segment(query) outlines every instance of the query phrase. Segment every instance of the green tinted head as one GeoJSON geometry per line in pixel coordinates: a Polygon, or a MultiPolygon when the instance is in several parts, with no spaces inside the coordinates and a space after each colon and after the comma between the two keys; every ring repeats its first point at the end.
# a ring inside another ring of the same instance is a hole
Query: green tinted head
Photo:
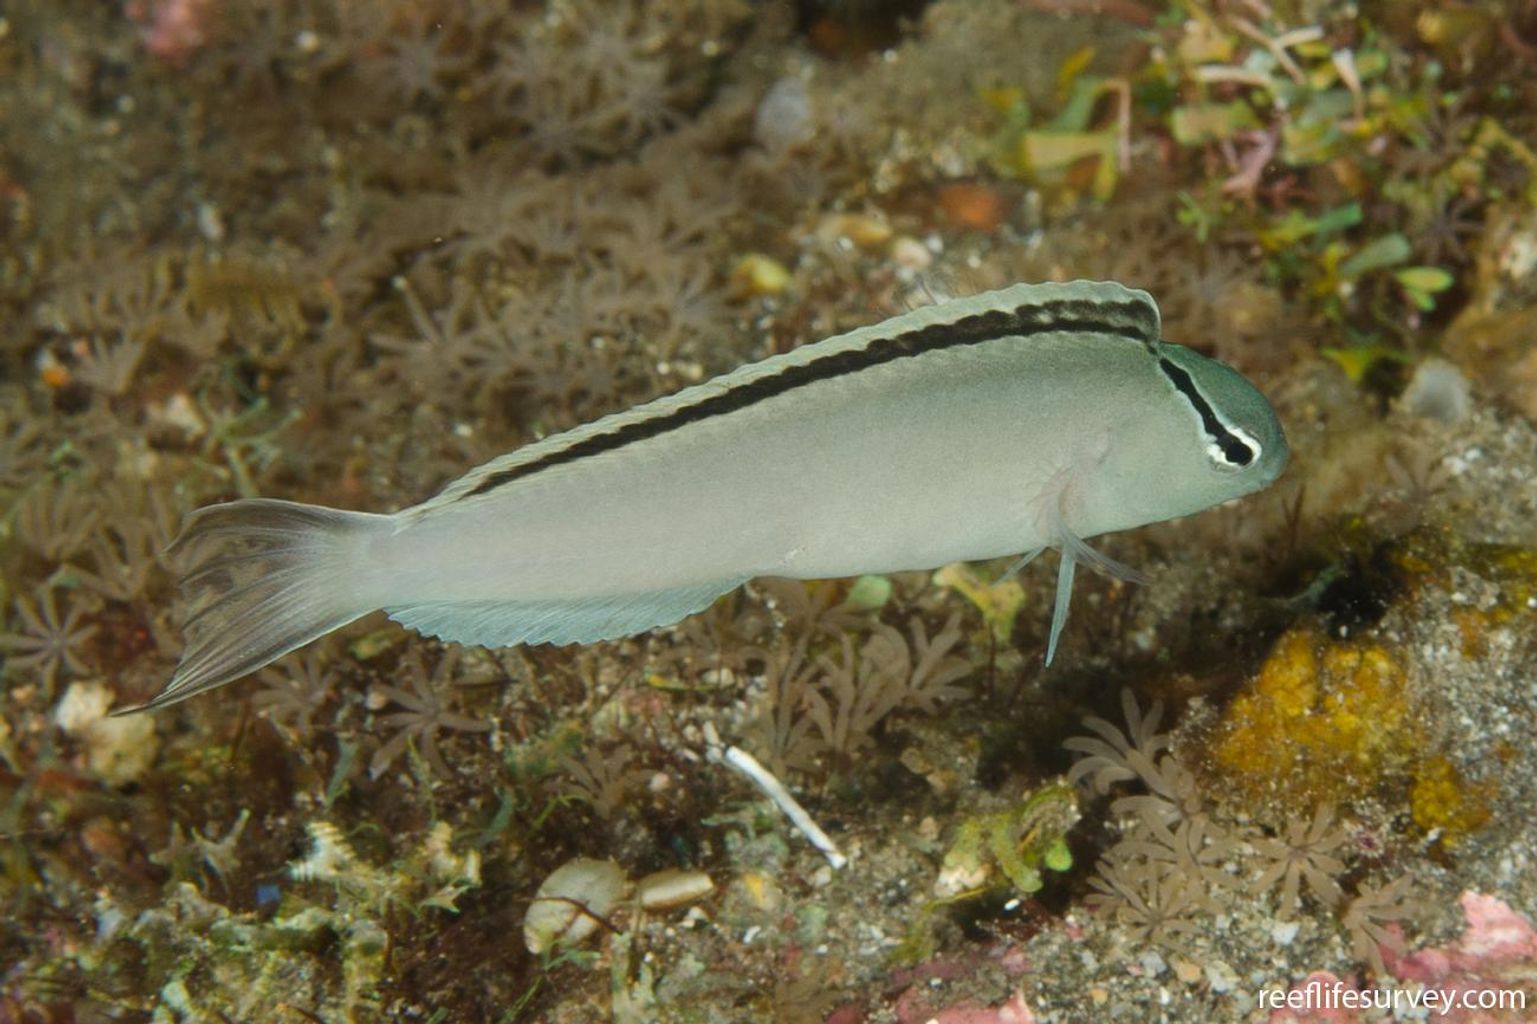
{"type": "Polygon", "coordinates": [[[1202,443],[1211,471],[1232,481],[1232,496],[1248,493],[1268,485],[1280,475],[1289,460],[1289,449],[1278,418],[1268,400],[1247,379],[1227,365],[1180,345],[1165,343],[1160,348],[1159,366],[1180,400],[1188,406],[1193,425],[1202,443]]]}

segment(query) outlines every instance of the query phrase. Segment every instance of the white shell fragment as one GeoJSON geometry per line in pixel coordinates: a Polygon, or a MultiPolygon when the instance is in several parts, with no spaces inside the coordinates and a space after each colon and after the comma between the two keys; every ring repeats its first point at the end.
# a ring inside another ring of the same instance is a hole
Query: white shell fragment
{"type": "Polygon", "coordinates": [[[1454,425],[1467,417],[1473,409],[1472,387],[1457,367],[1444,359],[1428,358],[1418,366],[1399,400],[1399,407],[1409,414],[1417,417],[1435,420],[1448,425],[1454,425]]]}
{"type": "Polygon", "coordinates": [[[105,684],[97,682],[76,682],[71,684],[54,711],[55,721],[61,730],[81,741],[90,770],[109,785],[118,786],[135,782],[151,768],[158,753],[159,741],[154,722],[139,726],[130,719],[106,717],[115,695],[105,684]]]}
{"type": "Polygon", "coordinates": [[[524,918],[524,941],[530,953],[541,954],[557,946],[569,946],[580,942],[596,930],[601,920],[608,917],[623,897],[627,881],[626,873],[615,861],[586,858],[575,858],[553,871],[540,886],[524,918]]]}
{"type": "Polygon", "coordinates": [[[638,904],[644,911],[666,911],[689,905],[709,895],[714,890],[714,882],[706,873],[697,870],[665,869],[646,876],[637,883],[636,892],[638,904]]]}

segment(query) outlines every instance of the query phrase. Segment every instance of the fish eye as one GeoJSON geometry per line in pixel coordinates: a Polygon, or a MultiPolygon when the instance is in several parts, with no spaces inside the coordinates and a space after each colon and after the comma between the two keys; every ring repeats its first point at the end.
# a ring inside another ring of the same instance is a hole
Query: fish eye
{"type": "Polygon", "coordinates": [[[1207,456],[1218,470],[1226,472],[1240,472],[1261,460],[1264,450],[1260,442],[1250,433],[1237,425],[1225,424],[1221,434],[1210,438],[1206,447],[1207,456]]]}

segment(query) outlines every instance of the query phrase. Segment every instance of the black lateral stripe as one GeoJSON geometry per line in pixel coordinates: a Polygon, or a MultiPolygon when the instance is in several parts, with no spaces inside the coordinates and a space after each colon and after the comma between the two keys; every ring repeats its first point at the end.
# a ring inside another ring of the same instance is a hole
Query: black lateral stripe
{"type": "Polygon", "coordinates": [[[836,378],[876,366],[936,351],[984,343],[1011,336],[1027,337],[1055,332],[1088,332],[1126,337],[1156,353],[1158,343],[1156,313],[1147,303],[1135,301],[1105,303],[1081,299],[1024,305],[1012,310],[993,310],[875,340],[860,348],[841,351],[775,373],[690,404],[589,437],[537,459],[490,474],[464,497],[475,497],[540,471],[661,435],[684,425],[739,410],[815,382],[836,378]]]}
{"type": "Polygon", "coordinates": [[[1194,407],[1205,431],[1218,446],[1226,460],[1238,466],[1249,466],[1256,454],[1248,444],[1224,427],[1209,404],[1199,392],[1188,372],[1164,358],[1159,358],[1159,366],[1175,387],[1194,407]]]}

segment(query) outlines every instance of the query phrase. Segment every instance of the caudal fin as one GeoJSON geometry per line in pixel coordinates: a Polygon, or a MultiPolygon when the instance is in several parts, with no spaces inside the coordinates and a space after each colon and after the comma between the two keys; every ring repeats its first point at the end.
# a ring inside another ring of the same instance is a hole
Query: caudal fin
{"type": "Polygon", "coordinates": [[[166,706],[239,678],[378,607],[359,591],[359,567],[366,564],[367,541],[391,529],[391,517],[269,499],[250,499],[206,507],[190,514],[171,550],[180,562],[186,648],[171,681],[148,703],[118,713],[166,706]]]}

